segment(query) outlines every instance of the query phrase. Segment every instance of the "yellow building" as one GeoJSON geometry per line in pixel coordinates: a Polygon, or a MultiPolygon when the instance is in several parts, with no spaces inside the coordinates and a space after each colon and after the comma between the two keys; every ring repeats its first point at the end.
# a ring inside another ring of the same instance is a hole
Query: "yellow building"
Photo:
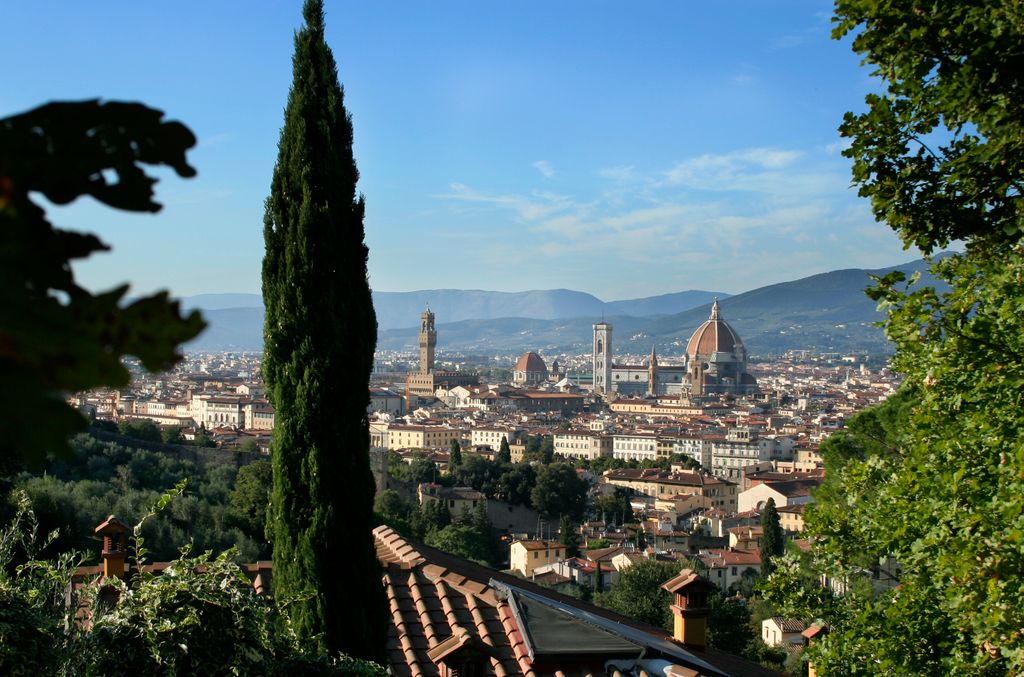
{"type": "Polygon", "coordinates": [[[804,519],[804,513],[806,508],[806,504],[796,504],[794,505],[784,506],[777,509],[780,520],[780,525],[785,532],[790,533],[801,533],[805,530],[804,519]]]}
{"type": "Polygon", "coordinates": [[[532,577],[536,568],[556,563],[564,558],[565,552],[565,546],[557,541],[531,540],[520,540],[512,543],[510,547],[510,569],[519,574],[526,577],[532,577]]]}
{"type": "Polygon", "coordinates": [[[389,425],[387,432],[387,446],[388,450],[411,449],[427,449],[436,448],[445,449],[449,448],[452,439],[460,439],[462,433],[460,429],[443,426],[410,425],[389,425]]]}
{"type": "Polygon", "coordinates": [[[592,460],[604,456],[611,456],[613,451],[613,440],[611,436],[597,432],[577,429],[553,434],[553,449],[556,456],[567,458],[592,460]]]}
{"type": "Polygon", "coordinates": [[[431,483],[420,483],[417,489],[417,495],[420,505],[430,502],[439,502],[444,504],[452,515],[457,517],[470,512],[480,505],[486,506],[486,497],[480,492],[468,487],[446,487],[431,483]]]}
{"type": "Polygon", "coordinates": [[[711,506],[727,512],[736,512],[739,494],[737,485],[733,482],[697,472],[672,472],[659,469],[634,469],[624,468],[606,471],[602,478],[605,483],[658,499],[666,499],[679,495],[698,496],[709,499],[711,506]]]}

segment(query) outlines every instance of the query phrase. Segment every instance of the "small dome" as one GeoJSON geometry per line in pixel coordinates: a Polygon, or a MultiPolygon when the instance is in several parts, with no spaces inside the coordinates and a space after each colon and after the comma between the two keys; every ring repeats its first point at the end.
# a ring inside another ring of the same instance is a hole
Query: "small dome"
{"type": "Polygon", "coordinates": [[[547,368],[542,358],[532,351],[526,353],[520,357],[515,367],[515,371],[520,372],[547,372],[547,368]]]}
{"type": "Polygon", "coordinates": [[[716,299],[712,306],[710,317],[693,333],[687,345],[686,353],[692,358],[699,356],[707,356],[717,353],[734,353],[743,348],[741,339],[728,323],[720,317],[719,305],[716,299]]]}

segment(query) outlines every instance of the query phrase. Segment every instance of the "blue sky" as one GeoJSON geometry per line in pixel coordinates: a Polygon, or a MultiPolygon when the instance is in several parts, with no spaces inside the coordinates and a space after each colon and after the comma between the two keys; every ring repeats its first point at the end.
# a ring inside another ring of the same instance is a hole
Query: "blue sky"
{"type": "MultiPolygon", "coordinates": [[[[327,30],[354,123],[361,190],[366,196],[371,285],[384,292],[448,287],[505,291],[572,287],[610,301],[695,288],[734,292],[843,267],[882,267],[913,258],[849,186],[849,161],[841,157],[837,126],[845,110],[859,110],[873,82],[847,43],[829,40],[831,3],[800,0],[773,2],[476,2],[326,2],[327,30]]],[[[263,213],[291,72],[292,38],[301,16],[301,2],[39,2],[7,3],[0,51],[7,81],[0,92],[0,115],[16,113],[51,99],[101,98],[143,101],[188,124],[200,140],[190,157],[200,176],[185,181],[168,172],[156,189],[165,209],[157,215],[121,214],[85,201],[50,212],[56,224],[91,230],[113,246],[113,251],[75,266],[80,280],[94,290],[130,280],[136,293],[169,287],[177,296],[208,292],[259,292],[263,213]]]]}

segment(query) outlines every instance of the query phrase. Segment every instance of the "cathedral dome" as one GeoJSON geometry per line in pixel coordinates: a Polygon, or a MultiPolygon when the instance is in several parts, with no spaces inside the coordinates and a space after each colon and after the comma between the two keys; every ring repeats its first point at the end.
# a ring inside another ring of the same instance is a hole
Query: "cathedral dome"
{"type": "Polygon", "coordinates": [[[520,357],[515,367],[515,371],[524,372],[547,372],[547,368],[542,358],[532,351],[526,353],[520,357]]]}
{"type": "Polygon", "coordinates": [[[537,385],[542,383],[548,378],[548,371],[546,365],[541,357],[533,352],[527,352],[519,358],[513,373],[513,383],[516,385],[537,385]]]}
{"type": "Polygon", "coordinates": [[[719,305],[716,299],[712,306],[710,317],[693,333],[687,345],[686,352],[691,359],[700,356],[705,357],[717,353],[735,353],[743,349],[743,345],[739,336],[727,322],[720,317],[719,305]]]}

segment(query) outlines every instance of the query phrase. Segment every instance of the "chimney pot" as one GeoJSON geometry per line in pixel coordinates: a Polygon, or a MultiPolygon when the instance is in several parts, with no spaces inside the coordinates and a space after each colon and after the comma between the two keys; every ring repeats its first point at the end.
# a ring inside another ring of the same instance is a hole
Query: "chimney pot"
{"type": "Polygon", "coordinates": [[[101,551],[101,555],[103,562],[103,573],[106,578],[124,578],[127,535],[130,529],[127,525],[119,520],[113,515],[109,515],[107,519],[96,527],[94,532],[103,538],[103,547],[101,551]]]}

